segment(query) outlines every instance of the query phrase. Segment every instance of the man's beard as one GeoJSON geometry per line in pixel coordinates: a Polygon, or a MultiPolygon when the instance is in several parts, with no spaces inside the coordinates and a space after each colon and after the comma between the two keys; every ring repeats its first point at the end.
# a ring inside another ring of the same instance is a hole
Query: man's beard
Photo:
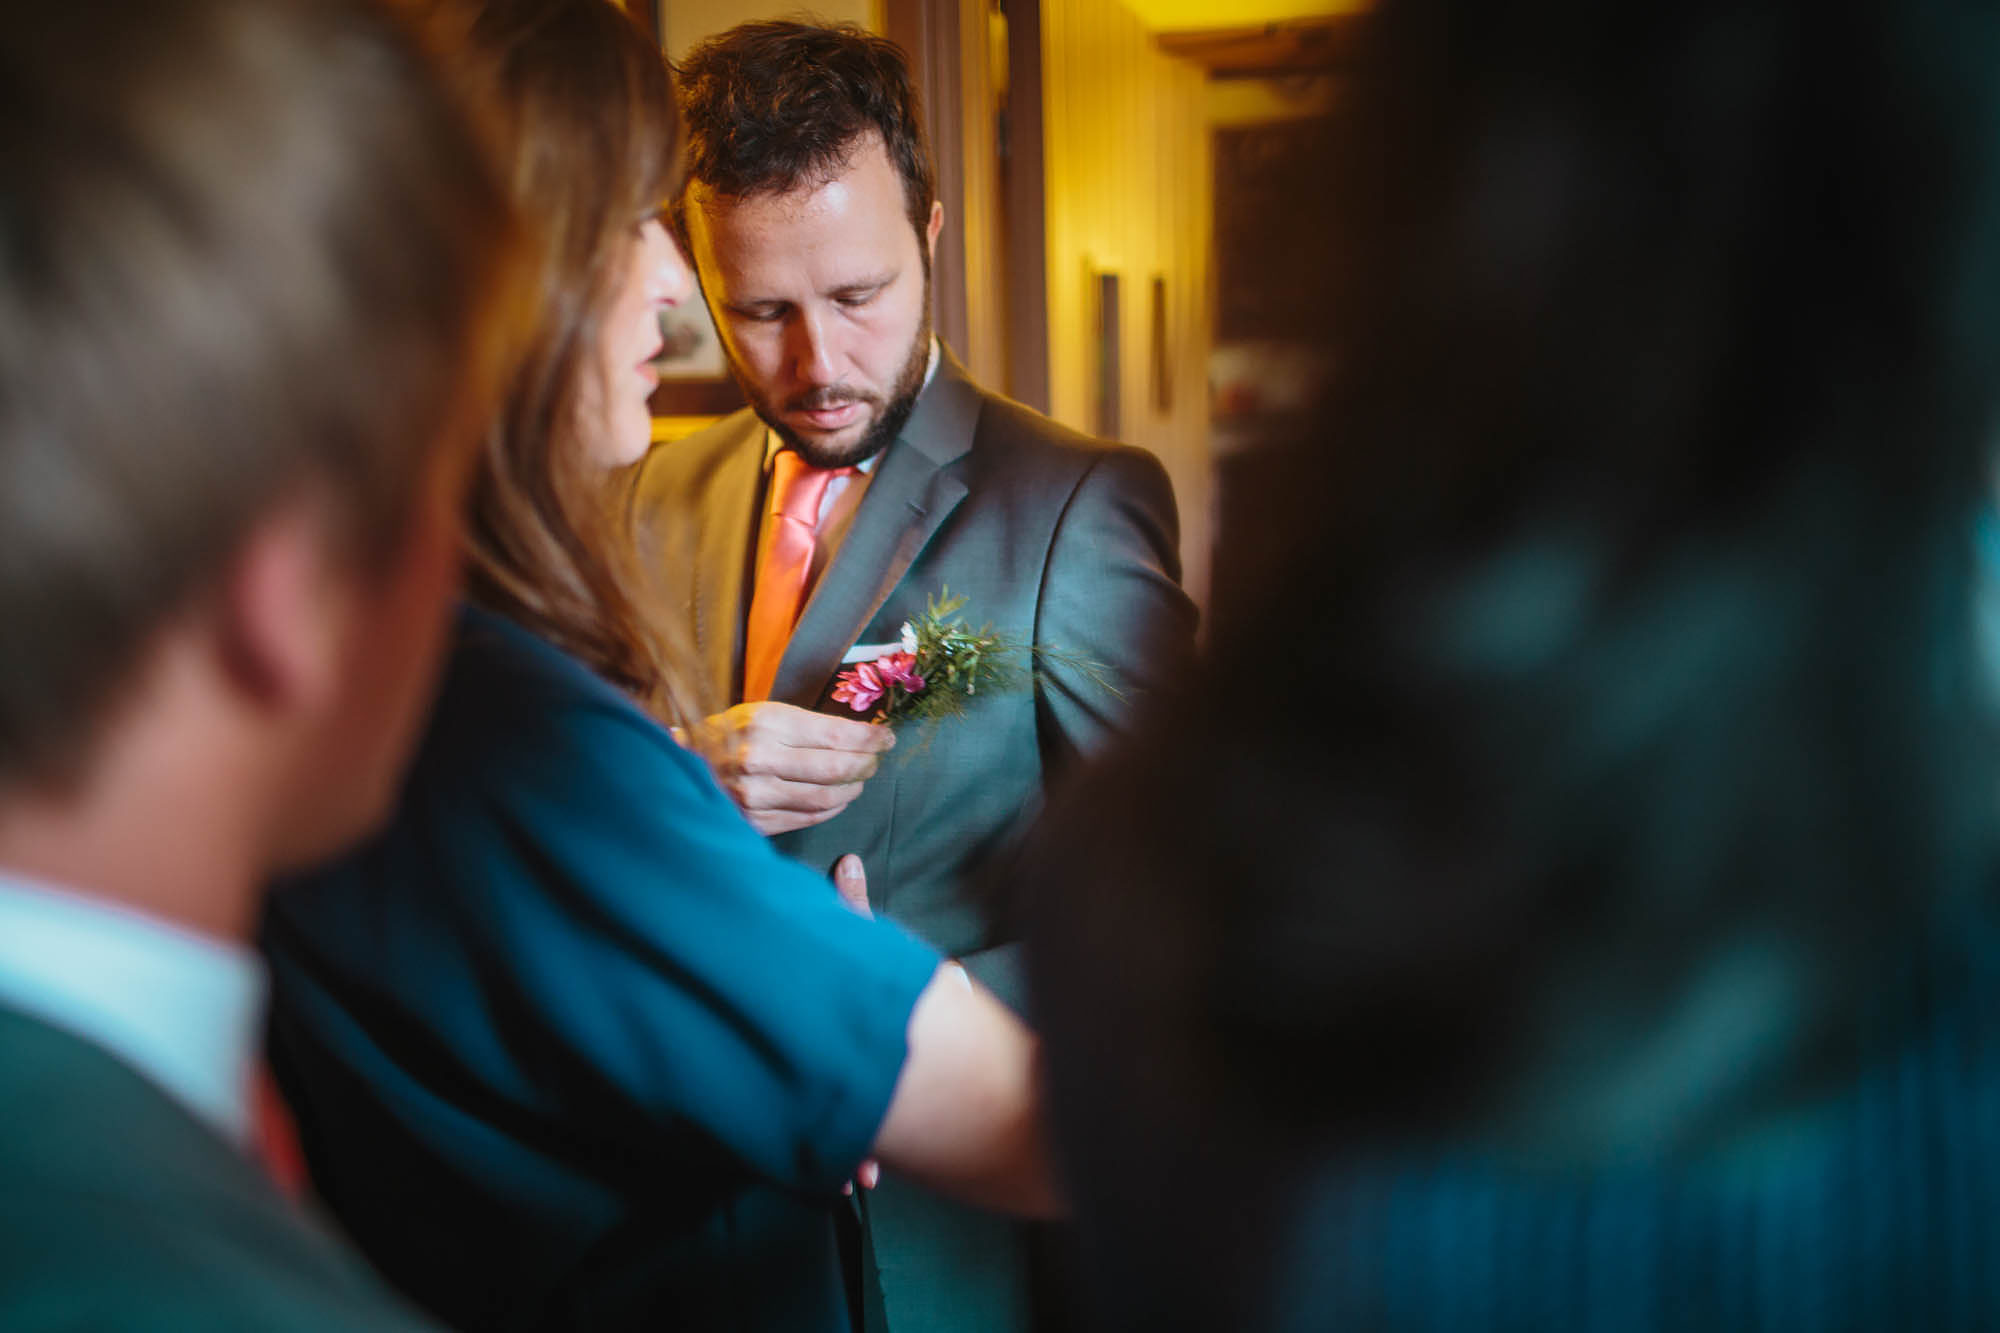
{"type": "Polygon", "coordinates": [[[922,390],[929,361],[932,337],[927,281],[922,322],[888,400],[855,393],[835,385],[812,389],[790,401],[786,410],[817,410],[857,401],[877,407],[871,425],[856,439],[844,445],[807,440],[785,422],[731,364],[731,371],[759,417],[803,460],[815,468],[851,467],[877,456],[893,442],[906,423],[922,390]]]}

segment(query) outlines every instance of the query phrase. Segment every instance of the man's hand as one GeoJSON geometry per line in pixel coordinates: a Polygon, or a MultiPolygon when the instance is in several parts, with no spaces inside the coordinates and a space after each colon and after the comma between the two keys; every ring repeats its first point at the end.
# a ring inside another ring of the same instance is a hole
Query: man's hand
{"type": "Polygon", "coordinates": [[[841,857],[835,864],[832,878],[836,891],[850,909],[865,917],[873,917],[868,898],[867,880],[863,863],[858,855],[850,853],[841,857]]]}
{"type": "MultiPolygon", "coordinates": [[[[873,914],[868,902],[865,868],[860,856],[850,853],[840,857],[835,864],[832,879],[836,891],[848,907],[861,916],[872,918],[873,914]]],[[[854,1180],[844,1187],[843,1194],[851,1194],[857,1184],[863,1189],[873,1189],[879,1181],[881,1168],[878,1161],[870,1157],[859,1164],[854,1180]]]]}
{"type": "Polygon", "coordinates": [[[831,716],[772,701],[745,702],[704,720],[692,738],[694,747],[707,760],[722,786],[752,825],[767,836],[813,826],[836,816],[859,795],[865,781],[877,771],[880,755],[895,744],[890,728],[831,716]]]}

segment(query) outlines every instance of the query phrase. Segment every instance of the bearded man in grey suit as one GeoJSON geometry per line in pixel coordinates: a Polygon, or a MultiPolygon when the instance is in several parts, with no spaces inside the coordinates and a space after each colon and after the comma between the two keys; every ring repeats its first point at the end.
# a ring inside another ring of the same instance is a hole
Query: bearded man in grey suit
{"type": "MultiPolygon", "coordinates": [[[[1177,518],[1166,472],[1150,454],[1085,438],[978,386],[930,331],[929,271],[943,218],[904,60],[895,45],[855,28],[755,22],[698,46],[678,71],[691,161],[681,220],[707,301],[750,409],[652,453],[634,474],[631,518],[664,616],[688,627],[720,710],[692,738],[749,819],[794,857],[823,868],[853,851],[867,864],[870,908],[898,919],[1018,1005],[1014,945],[965,887],[972,872],[1010,839],[1055,773],[1099,741],[1188,648],[1195,613],[1179,586],[1177,518]],[[902,754],[885,755],[895,739],[830,697],[841,665],[888,643],[944,589],[965,597],[969,621],[1058,651],[1022,690],[969,699],[965,715],[905,736],[902,754]]],[[[864,1201],[870,1256],[861,1290],[869,1326],[905,1333],[1028,1326],[1022,1257],[1007,1223],[958,1210],[891,1181],[864,1201]]]]}

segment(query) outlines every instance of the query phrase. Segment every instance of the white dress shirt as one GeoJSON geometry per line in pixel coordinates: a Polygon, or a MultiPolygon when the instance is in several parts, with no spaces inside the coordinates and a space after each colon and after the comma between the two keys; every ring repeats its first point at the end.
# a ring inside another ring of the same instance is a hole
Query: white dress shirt
{"type": "Polygon", "coordinates": [[[248,1147],[253,1131],[251,1088],[267,988],[265,968],[250,950],[111,903],[0,872],[0,1002],[97,1045],[135,1069],[230,1141],[248,1147]]]}

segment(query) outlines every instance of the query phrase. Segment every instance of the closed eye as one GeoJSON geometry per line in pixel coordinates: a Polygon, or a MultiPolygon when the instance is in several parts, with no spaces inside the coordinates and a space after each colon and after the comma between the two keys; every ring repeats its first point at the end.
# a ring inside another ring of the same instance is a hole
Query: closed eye
{"type": "Polygon", "coordinates": [[[837,304],[845,308],[860,308],[870,304],[882,291],[881,285],[860,289],[850,289],[835,293],[833,298],[837,304]]]}

